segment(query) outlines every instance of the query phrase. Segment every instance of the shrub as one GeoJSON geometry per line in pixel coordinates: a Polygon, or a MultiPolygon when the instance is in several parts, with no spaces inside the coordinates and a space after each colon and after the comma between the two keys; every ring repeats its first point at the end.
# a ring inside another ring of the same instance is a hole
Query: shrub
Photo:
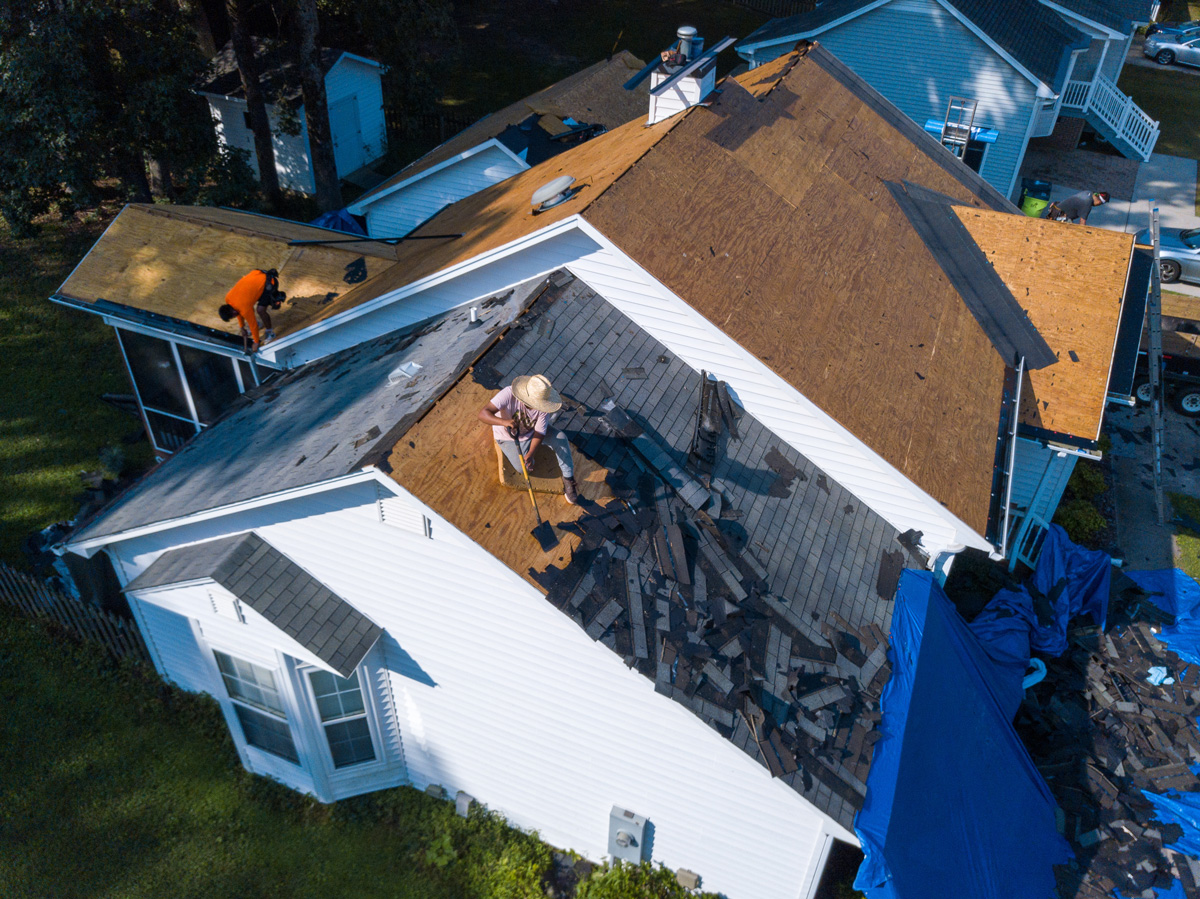
{"type": "Polygon", "coordinates": [[[1096,507],[1089,501],[1077,498],[1061,502],[1052,522],[1061,525],[1075,544],[1086,545],[1106,528],[1108,523],[1096,507]]]}
{"type": "Polygon", "coordinates": [[[1067,494],[1073,498],[1092,501],[1101,494],[1107,491],[1108,487],[1098,463],[1085,461],[1080,461],[1075,468],[1067,485],[1067,494]]]}
{"type": "Polygon", "coordinates": [[[617,861],[612,865],[600,869],[578,887],[575,899],[690,899],[697,896],[707,899],[718,899],[716,894],[704,892],[697,894],[685,890],[678,882],[674,873],[663,866],[654,867],[647,863],[634,865],[617,861]]]}

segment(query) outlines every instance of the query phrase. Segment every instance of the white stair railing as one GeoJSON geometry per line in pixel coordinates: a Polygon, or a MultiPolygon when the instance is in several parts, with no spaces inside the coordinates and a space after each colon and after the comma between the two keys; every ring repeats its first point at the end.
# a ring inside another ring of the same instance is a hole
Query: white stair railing
{"type": "Polygon", "coordinates": [[[1079,111],[1086,115],[1090,113],[1099,119],[1121,139],[1130,145],[1133,151],[1144,161],[1149,159],[1159,135],[1158,122],[1152,119],[1128,96],[1121,92],[1115,83],[1099,73],[1090,81],[1069,81],[1063,95],[1062,108],[1066,110],[1079,111]]]}

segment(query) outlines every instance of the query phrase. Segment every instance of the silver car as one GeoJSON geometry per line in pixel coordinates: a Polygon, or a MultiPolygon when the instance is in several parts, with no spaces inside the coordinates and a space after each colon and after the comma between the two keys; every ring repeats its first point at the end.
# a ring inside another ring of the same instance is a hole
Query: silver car
{"type": "MultiPolygon", "coordinates": [[[[1162,282],[1173,282],[1181,280],[1200,282],[1200,228],[1182,230],[1173,228],[1160,228],[1160,273],[1162,282]]],[[[1150,245],[1149,229],[1145,229],[1136,235],[1137,244],[1150,245]]]]}
{"type": "Polygon", "coordinates": [[[1169,65],[1175,62],[1193,66],[1200,66],[1200,31],[1189,31],[1179,34],[1171,34],[1160,32],[1148,37],[1144,44],[1144,54],[1162,65],[1169,65]]]}

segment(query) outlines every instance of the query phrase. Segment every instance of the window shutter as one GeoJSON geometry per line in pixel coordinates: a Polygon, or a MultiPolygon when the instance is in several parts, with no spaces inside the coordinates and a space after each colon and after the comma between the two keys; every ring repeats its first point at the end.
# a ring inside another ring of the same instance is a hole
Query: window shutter
{"type": "Polygon", "coordinates": [[[380,522],[386,525],[425,537],[431,537],[431,529],[429,520],[418,510],[405,500],[386,493],[378,489],[377,505],[380,522]]]}

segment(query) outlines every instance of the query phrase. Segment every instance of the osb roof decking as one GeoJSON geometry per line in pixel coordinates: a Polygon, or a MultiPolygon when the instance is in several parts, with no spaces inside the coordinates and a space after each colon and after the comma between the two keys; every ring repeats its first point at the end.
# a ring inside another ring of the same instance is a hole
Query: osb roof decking
{"type": "Polygon", "coordinates": [[[569,117],[592,124],[604,124],[609,130],[648,113],[648,86],[646,82],[633,91],[622,90],[623,83],[644,66],[643,62],[624,49],[609,60],[599,62],[479,120],[366,193],[355,202],[361,204],[397,184],[501,134],[509,126],[518,124],[534,113],[559,121],[569,117]]]}
{"type": "Polygon", "coordinates": [[[871,88],[844,89],[845,75],[829,54],[814,45],[806,55],[777,61],[768,74],[756,69],[737,79],[751,84],[757,96],[728,80],[718,103],[683,118],[669,136],[585,211],[584,216],[647,270],[979,533],[986,530],[1005,363],[890,195],[884,181],[912,181],[975,206],[984,204],[933,155],[942,150],[915,142],[873,108],[871,88]]]}
{"type": "Polygon", "coordinates": [[[1093,441],[1099,437],[1133,241],[1133,235],[955,206],[956,213],[1058,357],[1059,363],[1027,373],[1022,395],[1021,423],[1093,441]]]}
{"type": "Polygon", "coordinates": [[[133,204],[125,207],[58,291],[59,295],[88,302],[105,300],[234,334],[238,322],[224,323],[216,313],[230,288],[251,269],[278,269],[282,289],[289,295],[282,309],[271,314],[277,334],[297,329],[355,285],[394,265],[394,250],[389,246],[367,242],[335,246],[288,247],[288,240],[337,238],[327,230],[248,213],[201,207],[150,206],[133,204]]]}

